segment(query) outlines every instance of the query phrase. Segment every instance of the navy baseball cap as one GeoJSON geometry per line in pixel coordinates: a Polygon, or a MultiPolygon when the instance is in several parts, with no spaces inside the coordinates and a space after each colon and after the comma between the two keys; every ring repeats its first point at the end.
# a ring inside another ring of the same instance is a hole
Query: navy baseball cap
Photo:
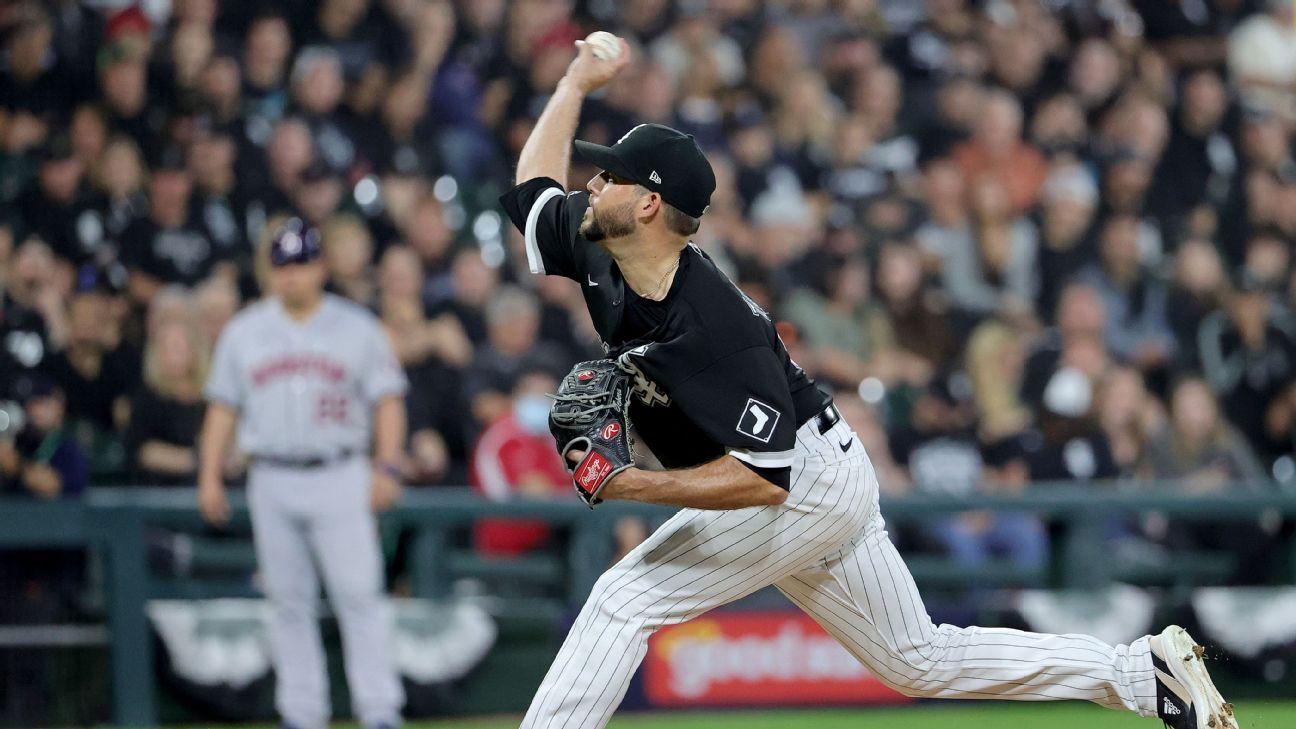
{"type": "Polygon", "coordinates": [[[291,218],[276,230],[271,241],[270,252],[271,265],[278,266],[309,263],[319,258],[322,252],[321,237],[319,231],[298,218],[291,218]]]}
{"type": "Polygon", "coordinates": [[[575,151],[579,157],[619,177],[630,180],[661,196],[664,201],[692,217],[701,217],[707,210],[717,183],[712,168],[694,137],[663,125],[650,123],[637,125],[610,147],[579,140],[574,141],[575,151]]]}

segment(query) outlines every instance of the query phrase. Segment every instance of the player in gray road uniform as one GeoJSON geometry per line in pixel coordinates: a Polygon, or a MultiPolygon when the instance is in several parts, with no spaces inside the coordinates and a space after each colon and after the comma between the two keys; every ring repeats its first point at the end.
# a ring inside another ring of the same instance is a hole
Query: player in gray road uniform
{"type": "Polygon", "coordinates": [[[276,232],[270,247],[272,296],[249,307],[230,322],[219,339],[205,393],[209,403],[200,442],[199,504],[206,519],[219,525],[229,517],[220,467],[237,423],[239,449],[251,457],[248,492],[257,557],[273,609],[271,635],[277,682],[276,705],[286,727],[316,729],[327,725],[330,715],[328,684],[316,613],[321,575],[341,628],[347,677],[355,713],[367,729],[398,727],[404,695],[390,655],[390,614],[383,598],[382,564],[374,511],[391,507],[399,493],[396,464],[404,440],[406,379],[375,317],[360,307],[322,290],[326,274],[321,262],[319,233],[293,218],[276,232]],[[372,429],[374,448],[372,467],[368,457],[372,429]]]}

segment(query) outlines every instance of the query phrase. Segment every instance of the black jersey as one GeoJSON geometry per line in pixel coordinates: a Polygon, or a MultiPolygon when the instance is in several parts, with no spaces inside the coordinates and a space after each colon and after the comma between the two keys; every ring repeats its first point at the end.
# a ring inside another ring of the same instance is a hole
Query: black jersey
{"type": "Polygon", "coordinates": [[[531,272],[565,276],[579,282],[596,328],[608,352],[636,375],[630,417],[645,443],[668,469],[695,466],[729,453],[785,488],[799,426],[825,409],[831,400],[790,358],[768,314],[742,293],[697,246],[685,246],[675,278],[663,302],[639,298],[625,283],[614,260],[602,247],[583,238],[577,230],[589,203],[587,192],[564,193],[557,181],[539,177],[517,186],[500,198],[509,217],[523,233],[531,272]]]}

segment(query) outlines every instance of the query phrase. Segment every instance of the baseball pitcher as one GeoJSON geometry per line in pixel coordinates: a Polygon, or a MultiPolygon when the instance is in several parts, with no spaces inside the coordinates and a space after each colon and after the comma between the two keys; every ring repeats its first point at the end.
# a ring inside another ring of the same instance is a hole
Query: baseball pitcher
{"type": "Polygon", "coordinates": [[[585,729],[604,726],[623,697],[651,633],[773,584],[883,681],[911,697],[1041,700],[1079,699],[1162,719],[1176,729],[1236,728],[1231,707],[1219,696],[1190,637],[1178,626],[1118,647],[1084,635],[1045,635],[1012,630],[932,624],[909,572],[889,539],[879,509],[877,480],[864,448],[825,395],[789,357],[767,313],[742,294],[701,250],[689,244],[716,186],[711,166],[691,137],[659,124],[639,125],[610,147],[576,141],[575,152],[602,170],[581,190],[566,192],[570,149],[583,99],[625,67],[631,51],[596,58],[589,44],[578,43],[578,52],[521,152],[515,186],[501,202],[523,235],[531,272],[568,277],[578,283],[610,359],[578,364],[562,383],[550,421],[561,451],[571,466],[576,493],[591,507],[613,498],[681,506],[676,515],[599,579],[530,706],[522,726],[531,729],[585,729]],[[637,469],[625,438],[627,416],[668,471],[637,469]]]}

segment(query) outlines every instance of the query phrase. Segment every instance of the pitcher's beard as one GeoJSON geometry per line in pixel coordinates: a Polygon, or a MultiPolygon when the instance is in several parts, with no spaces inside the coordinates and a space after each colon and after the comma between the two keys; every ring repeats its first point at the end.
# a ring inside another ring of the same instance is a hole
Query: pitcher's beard
{"type": "Polygon", "coordinates": [[[588,220],[582,221],[578,231],[584,238],[592,242],[597,242],[610,238],[617,238],[627,236],[634,232],[635,225],[631,209],[633,203],[626,203],[620,206],[612,208],[601,214],[589,207],[590,215],[588,220]]]}

